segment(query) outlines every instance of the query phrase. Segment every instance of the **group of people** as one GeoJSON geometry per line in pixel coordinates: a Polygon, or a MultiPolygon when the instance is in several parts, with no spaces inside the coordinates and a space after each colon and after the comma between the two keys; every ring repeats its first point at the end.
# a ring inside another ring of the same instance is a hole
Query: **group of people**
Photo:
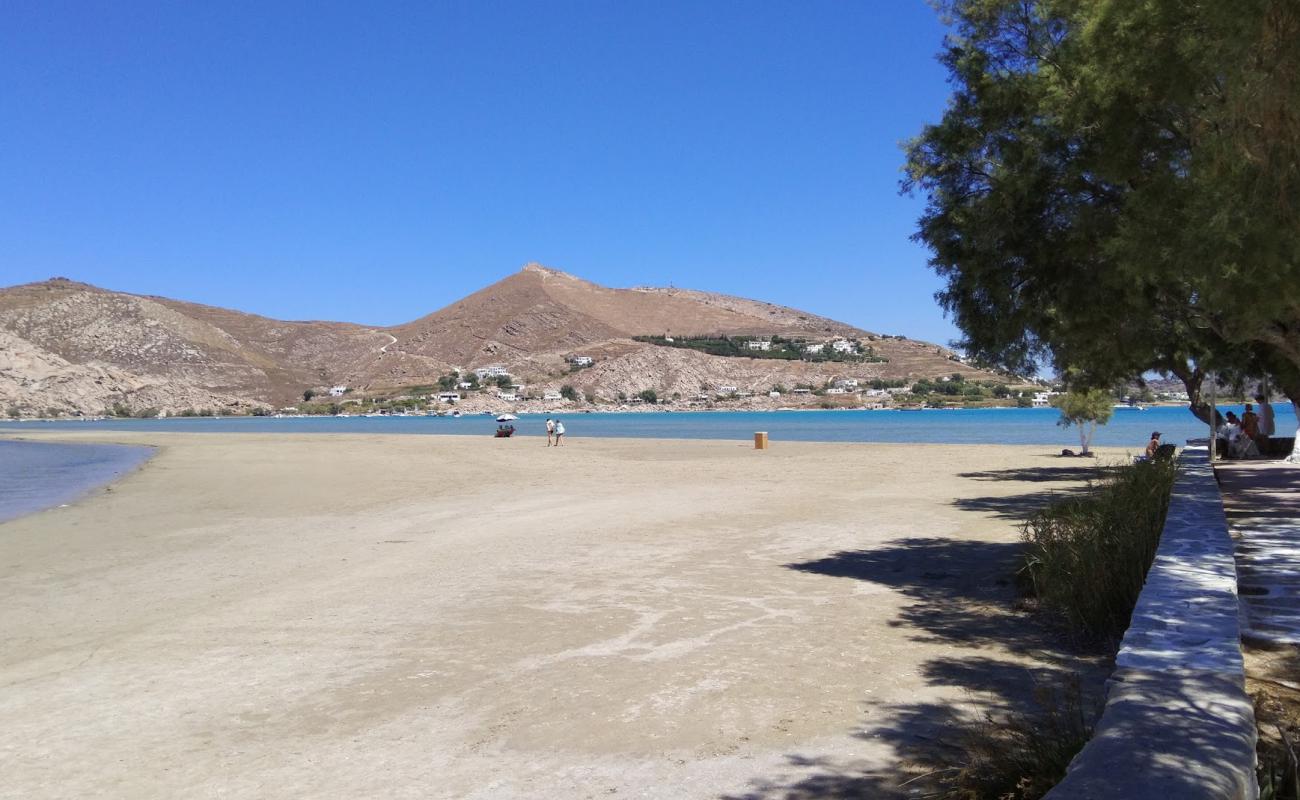
{"type": "MultiPolygon", "coordinates": [[[[1224,441],[1228,458],[1258,458],[1275,431],[1273,408],[1264,394],[1260,393],[1254,397],[1260,412],[1256,413],[1252,404],[1246,403],[1240,418],[1231,410],[1224,416],[1215,411],[1219,439],[1224,441]]],[[[1155,459],[1161,445],[1161,432],[1153,431],[1145,451],[1145,459],[1155,459]]]]}
{"type": "Polygon", "coordinates": [[[1252,404],[1246,403],[1242,416],[1238,417],[1233,411],[1229,411],[1219,424],[1219,438],[1225,441],[1228,458],[1250,458],[1259,457],[1268,439],[1274,435],[1274,409],[1263,394],[1256,394],[1255,400],[1259,407],[1259,413],[1255,412],[1252,404]]]}
{"type": "Polygon", "coordinates": [[[546,428],[548,440],[547,447],[553,446],[562,446],[565,429],[561,420],[548,418],[546,421],[546,428]]]}

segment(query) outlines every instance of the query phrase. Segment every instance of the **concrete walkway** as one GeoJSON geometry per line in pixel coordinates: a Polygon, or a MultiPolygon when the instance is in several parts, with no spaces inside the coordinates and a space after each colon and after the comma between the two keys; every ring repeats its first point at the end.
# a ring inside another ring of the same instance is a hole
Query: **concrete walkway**
{"type": "Polygon", "coordinates": [[[1300,467],[1279,461],[1220,461],[1217,471],[1229,524],[1237,543],[1236,556],[1242,615],[1242,636],[1245,643],[1268,647],[1300,644],[1300,467]]]}

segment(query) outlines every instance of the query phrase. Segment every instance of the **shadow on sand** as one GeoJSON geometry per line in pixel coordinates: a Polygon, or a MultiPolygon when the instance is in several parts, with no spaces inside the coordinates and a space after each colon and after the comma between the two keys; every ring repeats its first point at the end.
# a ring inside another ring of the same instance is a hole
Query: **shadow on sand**
{"type": "MultiPolygon", "coordinates": [[[[1035,686],[1060,684],[1078,673],[1087,692],[1098,694],[1109,668],[1109,657],[1077,648],[1041,617],[1016,609],[1017,594],[1012,584],[1021,544],[918,537],[898,540],[872,550],[841,551],[820,559],[790,564],[788,568],[835,579],[868,581],[893,588],[912,601],[889,625],[908,630],[911,641],[944,644],[959,652],[926,661],[920,669],[928,686],[957,688],[989,712],[1032,712],[1035,686]]],[[[949,703],[873,704],[868,701],[863,723],[852,735],[867,742],[888,744],[896,755],[896,764],[884,772],[867,765],[788,754],[788,773],[752,783],[747,791],[723,796],[725,800],[811,800],[815,798],[911,798],[936,796],[938,772],[960,762],[961,737],[972,721],[970,711],[949,703]]],[[[965,510],[1019,517],[1066,493],[1049,490],[1007,497],[954,499],[952,505],[965,510]]],[[[968,479],[997,481],[1076,482],[1096,477],[1096,468],[1012,470],[964,474],[968,479]]]]}
{"type": "Polygon", "coordinates": [[[1086,491],[1086,482],[1104,475],[1108,467],[1094,463],[1088,465],[1020,468],[961,473],[958,477],[985,482],[1009,482],[1038,484],[1067,483],[1068,486],[1049,486],[1043,489],[1015,494],[957,498],[952,501],[956,507],[972,512],[992,514],[1004,519],[1025,520],[1036,511],[1052,501],[1080,495],[1086,491]]]}

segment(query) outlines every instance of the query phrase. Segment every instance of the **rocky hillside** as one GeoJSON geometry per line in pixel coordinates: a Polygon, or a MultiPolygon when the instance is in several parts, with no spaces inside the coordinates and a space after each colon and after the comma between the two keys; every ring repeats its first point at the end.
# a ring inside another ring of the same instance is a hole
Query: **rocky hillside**
{"type": "Polygon", "coordinates": [[[959,371],[975,377],[987,377],[951,360],[949,351],[937,345],[878,335],[792,308],[723,295],[679,289],[610,289],[537,264],[525,269],[423,318],[387,329],[332,322],[286,322],[235,311],[162,298],[118,293],[63,279],[0,289],[0,412],[98,414],[115,406],[177,413],[187,409],[242,410],[286,405],[300,399],[304,390],[344,384],[359,394],[433,382],[451,370],[500,365],[532,389],[553,391],[566,382],[597,398],[610,399],[648,389],[685,396],[727,385],[763,393],[773,385],[820,384],[837,377],[927,378],[959,371]],[[844,337],[859,340],[887,362],[847,364],[723,357],[633,340],[639,335],[794,336],[814,342],[844,337]],[[593,358],[594,366],[571,374],[566,358],[577,354],[593,358]]]}

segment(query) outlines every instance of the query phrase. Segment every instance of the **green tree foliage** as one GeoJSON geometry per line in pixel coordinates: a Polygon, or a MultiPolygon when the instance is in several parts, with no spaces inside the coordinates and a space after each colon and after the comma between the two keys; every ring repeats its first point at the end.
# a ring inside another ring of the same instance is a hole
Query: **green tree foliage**
{"type": "Polygon", "coordinates": [[[437,383],[438,389],[445,392],[455,389],[461,381],[460,373],[457,370],[450,373],[439,377],[437,383]]]}
{"type": "Polygon", "coordinates": [[[303,402],[309,402],[315,397],[316,393],[314,390],[309,388],[303,392],[303,402]]]}
{"type": "Polygon", "coordinates": [[[652,389],[647,389],[640,392],[636,395],[646,403],[651,404],[657,403],[657,393],[652,389]]]}
{"type": "Polygon", "coordinates": [[[1113,399],[1108,391],[1100,389],[1090,389],[1085,391],[1073,390],[1057,396],[1053,400],[1053,405],[1061,411],[1058,425],[1065,427],[1077,426],[1079,431],[1082,454],[1090,454],[1090,444],[1097,425],[1107,423],[1114,412],[1113,399]]]}
{"type": "Polygon", "coordinates": [[[578,398],[578,394],[575,388],[569,384],[565,384],[560,389],[560,396],[571,401],[576,401],[578,398]]]}
{"type": "Polygon", "coordinates": [[[924,191],[929,201],[916,237],[932,250],[931,265],[947,282],[938,297],[964,333],[963,347],[977,360],[1026,373],[1048,358],[1079,387],[1104,386],[1153,369],[1182,378],[1200,415],[1209,416],[1198,395],[1206,370],[1269,372],[1294,401],[1300,397],[1300,7],[1292,0],[1243,0],[1237,3],[1199,3],[1183,0],[951,0],[943,5],[955,27],[941,55],[956,89],[946,114],[909,144],[906,188],[924,191]]]}

